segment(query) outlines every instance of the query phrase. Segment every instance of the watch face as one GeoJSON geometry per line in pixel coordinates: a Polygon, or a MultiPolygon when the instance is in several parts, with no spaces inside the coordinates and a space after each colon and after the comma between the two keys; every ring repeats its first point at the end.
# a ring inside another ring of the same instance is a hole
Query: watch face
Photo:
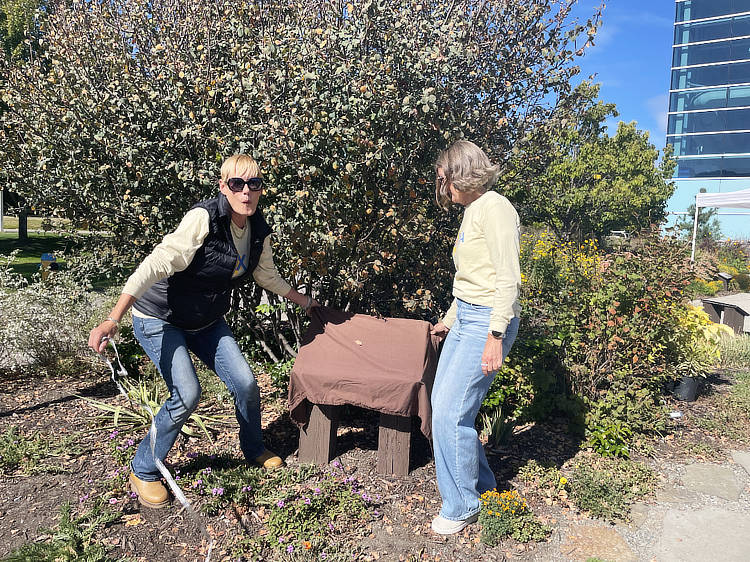
{"type": "Polygon", "coordinates": [[[497,331],[492,331],[491,334],[494,338],[499,339],[503,339],[504,337],[504,333],[497,331]]]}

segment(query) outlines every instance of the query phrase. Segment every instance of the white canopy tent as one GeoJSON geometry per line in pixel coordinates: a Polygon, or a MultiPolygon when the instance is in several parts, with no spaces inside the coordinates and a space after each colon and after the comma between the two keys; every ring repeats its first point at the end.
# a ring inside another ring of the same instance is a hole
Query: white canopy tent
{"type": "Polygon", "coordinates": [[[692,241],[691,261],[694,261],[695,255],[696,240],[699,208],[704,207],[714,207],[737,208],[750,209],[750,189],[746,189],[738,191],[722,193],[700,193],[696,194],[696,198],[694,222],[692,241]]]}

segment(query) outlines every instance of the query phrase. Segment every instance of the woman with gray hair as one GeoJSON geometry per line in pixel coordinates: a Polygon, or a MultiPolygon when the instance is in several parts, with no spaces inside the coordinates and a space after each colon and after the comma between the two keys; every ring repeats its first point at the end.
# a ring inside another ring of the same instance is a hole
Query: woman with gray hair
{"type": "Polygon", "coordinates": [[[451,203],[464,206],[464,215],[453,249],[453,257],[456,270],[452,291],[454,299],[445,317],[434,326],[432,334],[446,337],[440,357],[432,393],[432,429],[437,480],[443,503],[439,514],[432,522],[432,530],[443,535],[456,533],[478,519],[481,494],[497,485],[474,426],[479,409],[497,371],[510,350],[518,332],[520,310],[519,217],[513,206],[505,197],[489,189],[494,186],[499,175],[499,166],[492,164],[482,149],[467,140],[459,140],[438,156],[436,164],[436,201],[445,210],[451,203]]]}

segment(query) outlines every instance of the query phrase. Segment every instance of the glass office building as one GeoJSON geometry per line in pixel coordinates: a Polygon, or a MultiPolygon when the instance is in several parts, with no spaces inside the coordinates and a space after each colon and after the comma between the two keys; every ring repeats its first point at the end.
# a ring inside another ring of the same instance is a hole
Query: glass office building
{"type": "MultiPolygon", "coordinates": [[[[675,176],[677,190],[669,205],[671,211],[685,211],[695,200],[695,194],[704,188],[707,192],[726,192],[750,188],[750,0],[676,0],[667,142],[673,145],[678,164],[675,176]]],[[[719,209],[723,234],[735,237],[750,238],[750,215],[733,213],[729,210],[719,209]]]]}

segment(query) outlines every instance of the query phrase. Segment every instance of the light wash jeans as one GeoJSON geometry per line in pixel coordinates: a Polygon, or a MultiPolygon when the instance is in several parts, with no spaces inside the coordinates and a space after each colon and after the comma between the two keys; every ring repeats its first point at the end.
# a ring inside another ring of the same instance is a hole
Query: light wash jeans
{"type": "MultiPolygon", "coordinates": [[[[480,511],[480,494],[496,487],[496,482],[475,429],[475,420],[482,402],[494,378],[494,373],[486,376],[482,373],[481,362],[489,327],[491,308],[467,303],[458,299],[457,317],[446,338],[439,360],[431,397],[432,409],[432,431],[438,487],[443,501],[440,516],[450,520],[464,520],[480,511]]],[[[515,317],[508,326],[503,343],[503,359],[507,356],[517,336],[519,319],[515,317]]]]}
{"type": "MultiPolygon", "coordinates": [[[[181,428],[198,405],[201,389],[189,351],[193,353],[220,377],[234,398],[236,416],[239,423],[239,438],[242,451],[247,460],[253,460],[264,452],[261,425],[260,396],[258,385],[226,322],[222,319],[199,331],[186,331],[162,320],[133,317],[134,334],[147,354],[157,367],[167,385],[170,396],[155,417],[157,435],[154,452],[157,457],[163,461],[176,440],[181,428]]],[[[139,446],[130,467],[138,478],[145,481],[156,481],[161,476],[155,465],[151,450],[150,438],[148,433],[139,446]]]]}

